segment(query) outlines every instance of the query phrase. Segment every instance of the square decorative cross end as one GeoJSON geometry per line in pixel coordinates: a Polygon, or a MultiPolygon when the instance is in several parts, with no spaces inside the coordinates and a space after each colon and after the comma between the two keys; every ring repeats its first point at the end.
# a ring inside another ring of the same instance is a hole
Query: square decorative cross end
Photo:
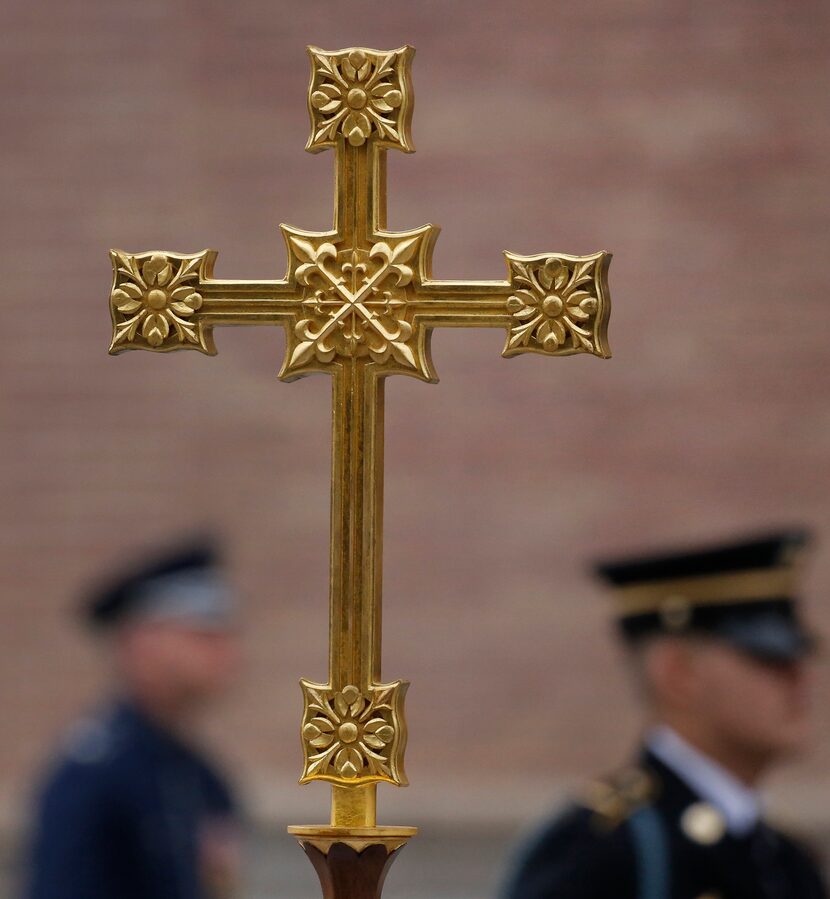
{"type": "Polygon", "coordinates": [[[366,48],[351,48],[335,52],[328,52],[312,46],[308,48],[312,69],[308,95],[311,131],[306,149],[315,153],[343,139],[353,146],[360,146],[371,140],[380,146],[414,152],[410,136],[413,100],[410,70],[414,49],[407,46],[391,51],[379,51],[366,48]]]}
{"type": "Polygon", "coordinates": [[[506,303],[511,319],[503,356],[511,356],[529,352],[557,355],[588,353],[605,358],[610,358],[607,336],[610,305],[607,277],[611,254],[602,251],[589,256],[574,256],[563,254],[545,254],[521,256],[506,252],[511,294],[506,303]]]}
{"type": "Polygon", "coordinates": [[[203,301],[199,288],[201,283],[211,277],[216,251],[206,250],[193,255],[187,255],[152,251],[134,255],[113,249],[110,253],[114,273],[110,301],[110,308],[113,325],[113,336],[109,352],[115,354],[131,349],[144,349],[164,352],[176,349],[195,349],[210,355],[216,354],[211,327],[202,321],[199,314],[203,301]]]}
{"type": "Polygon", "coordinates": [[[404,681],[371,686],[366,693],[351,684],[337,691],[329,686],[300,680],[304,701],[302,741],[305,762],[301,783],[317,780],[324,780],[343,786],[353,786],[382,781],[405,787],[408,783],[404,770],[404,754],[407,734],[403,708],[404,697],[409,684],[404,681]]]}

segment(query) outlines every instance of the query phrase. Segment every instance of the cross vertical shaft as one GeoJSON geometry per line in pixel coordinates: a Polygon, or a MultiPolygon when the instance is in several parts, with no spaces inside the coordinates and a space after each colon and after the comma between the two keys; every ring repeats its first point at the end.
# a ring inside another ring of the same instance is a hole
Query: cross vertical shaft
{"type": "MultiPolygon", "coordinates": [[[[362,361],[349,361],[333,375],[333,401],[330,602],[329,681],[337,692],[352,684],[365,695],[372,684],[379,682],[381,665],[381,602],[384,418],[384,382],[372,373],[367,376],[362,361]]],[[[332,824],[341,824],[341,817],[353,818],[357,811],[334,786],[332,824]]],[[[362,788],[363,824],[374,825],[374,783],[362,788]]]]}
{"type": "Polygon", "coordinates": [[[332,529],[339,539],[331,543],[331,594],[330,680],[339,690],[352,683],[364,690],[380,678],[380,637],[383,477],[383,427],[384,393],[382,379],[364,374],[361,361],[344,366],[333,378],[333,434],[332,529]]]}
{"type": "MultiPolygon", "coordinates": [[[[329,681],[338,692],[353,684],[364,694],[381,678],[381,616],[384,446],[384,379],[358,359],[349,359],[333,373],[330,601],[329,681]]],[[[386,151],[368,142],[356,147],[345,141],[336,146],[334,228],[338,236],[351,235],[354,247],[368,246],[370,237],[386,224],[386,151]]],[[[333,826],[376,826],[376,784],[349,789],[333,784],[331,822],[333,826]]]]}

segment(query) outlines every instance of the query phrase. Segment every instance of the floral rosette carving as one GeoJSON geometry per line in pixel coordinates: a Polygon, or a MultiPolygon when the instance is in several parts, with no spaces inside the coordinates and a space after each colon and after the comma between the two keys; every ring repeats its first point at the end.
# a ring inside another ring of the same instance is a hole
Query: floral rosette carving
{"type": "Polygon", "coordinates": [[[601,252],[590,256],[578,257],[559,255],[524,257],[506,253],[512,294],[507,301],[507,307],[512,319],[504,355],[509,356],[524,352],[536,352],[554,355],[562,355],[585,352],[607,358],[609,354],[606,335],[609,310],[607,282],[608,253],[601,252]]]}
{"type": "Polygon", "coordinates": [[[110,352],[131,349],[169,350],[180,348],[193,348],[208,353],[214,352],[209,329],[205,328],[195,315],[202,306],[203,299],[197,288],[210,254],[208,250],[195,255],[181,255],[156,252],[134,255],[115,250],[110,253],[114,269],[114,280],[110,300],[114,331],[110,352]]]}
{"type": "Polygon", "coordinates": [[[384,367],[425,376],[426,366],[408,308],[408,288],[416,278],[424,246],[425,230],[397,237],[389,236],[364,248],[338,247],[329,237],[285,230],[293,277],[302,291],[301,316],[291,331],[287,361],[281,376],[294,376],[302,369],[327,366],[334,360],[364,358],[384,367]]]}
{"type": "Polygon", "coordinates": [[[305,706],[302,727],[302,736],[305,764],[301,782],[321,779],[340,784],[355,785],[363,783],[384,781],[406,786],[403,760],[406,738],[406,728],[403,713],[403,700],[408,685],[404,682],[372,686],[367,694],[350,684],[338,691],[323,685],[301,680],[305,706]]]}
{"type": "Polygon", "coordinates": [[[309,107],[312,129],[306,149],[315,151],[334,144],[340,136],[354,147],[362,146],[373,136],[384,145],[411,152],[410,129],[412,91],[409,74],[409,66],[413,50],[408,47],[386,52],[357,48],[331,53],[312,47],[309,51],[312,67],[312,76],[309,91],[309,107]]]}

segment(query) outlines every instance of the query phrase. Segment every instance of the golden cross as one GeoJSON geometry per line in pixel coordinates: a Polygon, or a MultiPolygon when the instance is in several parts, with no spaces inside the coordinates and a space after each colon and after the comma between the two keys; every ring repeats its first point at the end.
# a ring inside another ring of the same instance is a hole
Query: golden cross
{"type": "Polygon", "coordinates": [[[607,271],[611,255],[604,252],[584,256],[547,253],[525,256],[505,253],[509,278],[503,281],[443,281],[431,276],[431,255],[439,229],[431,224],[400,233],[386,230],[386,150],[413,151],[410,135],[413,97],[410,75],[412,47],[387,52],[354,48],[331,52],[309,47],[312,75],[307,98],[312,130],[306,149],[315,153],[331,147],[335,149],[335,203],[333,228],[321,233],[281,225],[289,262],[283,280],[222,280],[213,277],[215,251],[192,254],[111,252],[114,269],[111,304],[114,332],[110,351],[195,349],[214,355],[213,328],[217,325],[283,325],[288,343],[279,378],[289,381],[314,372],[330,373],[333,383],[333,461],[331,506],[330,641],[329,680],[325,683],[301,682],[305,704],[301,733],[305,761],[302,781],[323,780],[333,784],[332,825],[374,828],[376,782],[406,783],[403,760],[406,732],[403,705],[406,682],[381,683],[381,568],[384,381],[391,374],[406,374],[432,383],[437,380],[430,353],[431,331],[438,326],[498,327],[506,329],[505,357],[531,352],[556,356],[582,352],[608,357],[606,333],[609,310],[607,271]]]}

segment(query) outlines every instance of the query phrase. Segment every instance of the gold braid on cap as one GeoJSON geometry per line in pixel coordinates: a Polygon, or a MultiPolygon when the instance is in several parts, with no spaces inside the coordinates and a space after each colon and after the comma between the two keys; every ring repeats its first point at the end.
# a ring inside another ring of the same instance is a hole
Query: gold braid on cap
{"type": "Polygon", "coordinates": [[[703,576],[661,580],[645,584],[636,584],[617,588],[617,602],[621,616],[626,617],[660,611],[667,602],[676,602],[680,599],[684,600],[688,607],[726,605],[792,596],[795,580],[795,571],[793,567],[772,569],[759,569],[703,576]]]}

